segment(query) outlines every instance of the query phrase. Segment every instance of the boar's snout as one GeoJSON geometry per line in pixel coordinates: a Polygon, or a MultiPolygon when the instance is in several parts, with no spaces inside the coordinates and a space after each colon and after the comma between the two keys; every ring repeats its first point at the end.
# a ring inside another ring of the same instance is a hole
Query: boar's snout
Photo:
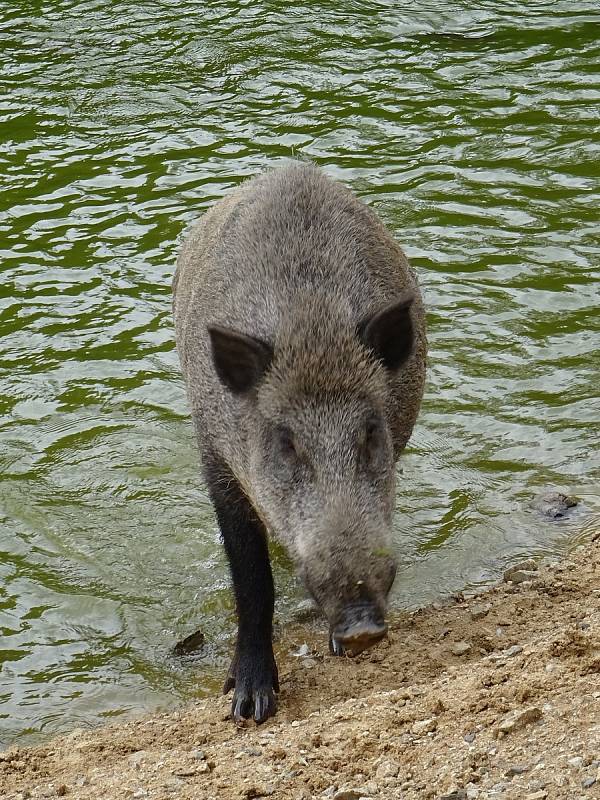
{"type": "Polygon", "coordinates": [[[387,633],[388,628],[383,616],[374,603],[363,602],[347,606],[343,609],[337,622],[332,629],[330,637],[330,644],[332,652],[337,655],[348,653],[356,655],[380,641],[387,633]]]}
{"type": "Polygon", "coordinates": [[[320,600],[330,622],[330,650],[335,655],[356,655],[374,645],[387,635],[388,627],[385,620],[387,600],[396,572],[396,563],[389,557],[380,557],[371,565],[372,571],[368,578],[357,580],[346,580],[339,574],[336,580],[330,580],[330,591],[320,600]],[[332,587],[337,587],[337,592],[331,592],[332,587]]]}
{"type": "Polygon", "coordinates": [[[388,597],[396,574],[396,560],[387,540],[391,538],[386,524],[372,524],[357,512],[355,525],[336,526],[330,525],[320,529],[315,528],[316,534],[302,540],[302,551],[298,560],[299,569],[306,587],[329,621],[330,646],[334,655],[357,654],[381,640],[388,633],[385,618],[388,597]]]}

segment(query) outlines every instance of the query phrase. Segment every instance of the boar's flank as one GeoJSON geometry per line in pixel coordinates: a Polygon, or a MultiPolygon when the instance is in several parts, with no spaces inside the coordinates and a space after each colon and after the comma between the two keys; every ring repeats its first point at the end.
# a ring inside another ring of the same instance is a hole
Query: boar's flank
{"type": "Polygon", "coordinates": [[[229,559],[236,600],[238,629],[236,651],[223,689],[233,689],[232,714],[235,721],[252,717],[259,723],[275,713],[278,676],[272,648],[273,582],[268,553],[267,533],[286,546],[306,586],[328,619],[332,652],[354,654],[380,640],[386,634],[385,608],[396,567],[390,544],[395,491],[395,463],[410,436],[422,398],[425,370],[426,343],[423,307],[415,276],[402,251],[375,214],[348,190],[311,165],[293,163],[250,180],[215,205],[191,231],[181,251],[174,283],[174,309],[177,345],[202,458],[203,470],[229,559]]]}

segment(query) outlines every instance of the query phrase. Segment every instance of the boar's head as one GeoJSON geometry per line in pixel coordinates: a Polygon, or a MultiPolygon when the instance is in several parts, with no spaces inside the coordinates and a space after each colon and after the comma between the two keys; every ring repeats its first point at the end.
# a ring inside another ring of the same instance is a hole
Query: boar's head
{"type": "Polygon", "coordinates": [[[308,589],[329,620],[332,651],[358,653],[386,634],[385,613],[387,598],[397,569],[391,547],[391,527],[395,493],[395,462],[392,426],[394,379],[413,351],[412,296],[405,296],[368,315],[356,325],[350,312],[307,298],[283,315],[272,342],[218,326],[209,326],[214,366],[221,381],[244,407],[242,430],[245,469],[241,483],[268,531],[286,546],[308,589]]]}

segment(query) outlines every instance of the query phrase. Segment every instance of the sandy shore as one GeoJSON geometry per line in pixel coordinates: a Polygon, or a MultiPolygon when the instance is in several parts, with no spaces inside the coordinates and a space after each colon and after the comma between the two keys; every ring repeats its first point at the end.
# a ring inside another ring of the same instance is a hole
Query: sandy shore
{"type": "Polygon", "coordinates": [[[0,800],[64,796],[80,799],[144,798],[197,800],[270,797],[285,800],[384,798],[454,800],[494,798],[505,800],[586,800],[600,797],[600,542],[597,537],[562,562],[545,567],[527,563],[485,594],[404,615],[393,625],[389,641],[356,659],[334,659],[327,654],[325,640],[305,631],[279,644],[282,687],[278,717],[260,727],[235,728],[227,718],[229,698],[214,697],[174,712],[89,731],[80,730],[38,748],[13,748],[0,754],[0,800]],[[309,641],[296,659],[288,655],[293,645],[309,641]]]}

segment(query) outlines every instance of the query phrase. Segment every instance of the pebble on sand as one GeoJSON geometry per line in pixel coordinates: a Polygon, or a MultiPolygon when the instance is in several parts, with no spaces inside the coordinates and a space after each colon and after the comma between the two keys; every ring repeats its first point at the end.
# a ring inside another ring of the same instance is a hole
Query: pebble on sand
{"type": "Polygon", "coordinates": [[[543,714],[542,709],[536,706],[530,707],[513,712],[506,717],[498,727],[499,734],[507,734],[539,720],[543,714]]]}
{"type": "Polygon", "coordinates": [[[452,644],[451,649],[452,654],[456,656],[462,656],[470,652],[471,648],[471,644],[465,641],[460,641],[452,644]]]}

